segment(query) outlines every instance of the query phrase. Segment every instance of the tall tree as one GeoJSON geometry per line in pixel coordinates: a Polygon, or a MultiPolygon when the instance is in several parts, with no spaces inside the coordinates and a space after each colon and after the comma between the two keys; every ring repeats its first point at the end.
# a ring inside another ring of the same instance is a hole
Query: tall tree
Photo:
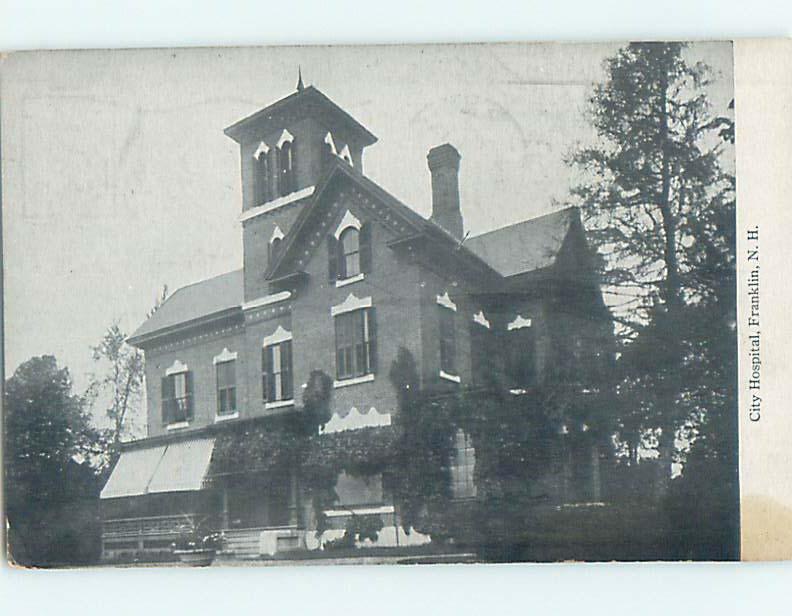
{"type": "Polygon", "coordinates": [[[582,206],[593,241],[605,258],[603,276],[607,292],[618,299],[614,310],[626,342],[633,341],[622,349],[623,388],[637,395],[634,401],[643,407],[638,417],[635,403],[624,431],[630,431],[634,441],[646,429],[659,428],[659,452],[669,478],[674,457],[676,432],[690,422],[691,406],[683,375],[685,362],[690,358],[690,343],[681,337],[687,317],[682,311],[710,297],[721,281],[709,279],[702,267],[702,246],[708,235],[717,243],[707,222],[720,215],[731,198],[732,179],[721,169],[724,130],[728,132],[728,119],[712,116],[706,90],[712,75],[706,64],[687,62],[683,43],[640,43],[627,45],[606,62],[607,77],[590,98],[590,117],[599,137],[599,144],[576,152],[571,161],[585,172],[586,181],[572,191],[582,206]]]}
{"type": "MultiPolygon", "coordinates": [[[[127,336],[117,323],[113,323],[106,331],[100,343],[92,348],[93,358],[101,366],[102,374],[92,376],[86,395],[91,402],[99,400],[106,405],[105,413],[112,425],[105,435],[107,451],[106,462],[111,462],[116,453],[123,438],[134,433],[136,426],[136,415],[140,413],[144,383],[144,361],[142,352],[126,343],[127,336]]],[[[168,288],[165,284],[146,317],[151,318],[167,298],[168,288]]]]}
{"type": "Polygon", "coordinates": [[[5,383],[5,426],[4,459],[6,511],[8,521],[10,553],[17,563],[41,565],[85,560],[79,554],[81,541],[89,536],[93,521],[89,511],[87,519],[79,519],[84,510],[79,504],[97,497],[98,483],[92,468],[85,461],[98,452],[96,432],[91,428],[83,398],[73,394],[71,379],[67,368],[59,368],[53,356],[34,357],[22,364],[5,383]]]}
{"type": "Polygon", "coordinates": [[[115,452],[124,436],[132,430],[130,416],[139,410],[142,395],[144,371],[143,354],[137,349],[126,343],[126,335],[116,322],[108,328],[99,344],[92,349],[94,360],[104,365],[105,370],[102,376],[92,378],[89,388],[89,393],[92,398],[107,400],[105,412],[112,425],[108,434],[108,442],[111,452],[115,452]]]}

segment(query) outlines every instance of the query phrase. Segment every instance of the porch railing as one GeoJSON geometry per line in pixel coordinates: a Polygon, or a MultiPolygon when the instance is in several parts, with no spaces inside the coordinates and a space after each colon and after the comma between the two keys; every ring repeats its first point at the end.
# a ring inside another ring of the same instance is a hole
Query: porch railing
{"type": "Polygon", "coordinates": [[[170,535],[178,535],[184,527],[191,528],[197,523],[199,518],[205,517],[198,514],[182,514],[175,515],[105,520],[102,525],[103,537],[128,537],[170,535]]]}

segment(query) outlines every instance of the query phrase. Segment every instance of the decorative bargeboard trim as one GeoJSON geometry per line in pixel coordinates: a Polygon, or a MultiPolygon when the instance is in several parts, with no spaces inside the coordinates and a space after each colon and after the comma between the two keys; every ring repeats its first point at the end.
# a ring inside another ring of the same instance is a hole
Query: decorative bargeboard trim
{"type": "Polygon", "coordinates": [[[337,413],[333,413],[329,421],[320,430],[320,434],[326,434],[370,427],[375,427],[390,426],[392,422],[391,417],[391,413],[387,412],[380,413],[375,407],[370,407],[369,412],[360,412],[356,407],[352,407],[346,415],[342,417],[337,413]]]}

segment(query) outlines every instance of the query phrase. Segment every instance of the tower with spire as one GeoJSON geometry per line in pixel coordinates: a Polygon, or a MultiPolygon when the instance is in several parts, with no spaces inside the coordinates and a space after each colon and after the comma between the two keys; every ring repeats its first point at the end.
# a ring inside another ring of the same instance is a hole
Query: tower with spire
{"type": "Polygon", "coordinates": [[[226,128],[224,133],[238,143],[240,148],[243,202],[243,245],[245,269],[245,298],[255,298],[267,293],[266,282],[256,273],[262,266],[266,269],[272,255],[260,241],[261,237],[270,238],[289,228],[296,214],[308,200],[332,162],[340,160],[362,174],[364,149],[378,140],[371,132],[312,85],[305,86],[299,66],[296,91],[226,128]]]}

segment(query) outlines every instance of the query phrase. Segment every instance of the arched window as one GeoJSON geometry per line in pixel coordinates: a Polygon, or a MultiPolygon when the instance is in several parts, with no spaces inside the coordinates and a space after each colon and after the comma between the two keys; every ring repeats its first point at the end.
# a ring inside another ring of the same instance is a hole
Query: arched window
{"type": "Polygon", "coordinates": [[[256,159],[255,166],[256,170],[255,175],[256,205],[264,203],[269,200],[269,177],[270,173],[268,155],[266,151],[260,151],[256,159]]]}
{"type": "Polygon", "coordinates": [[[293,141],[285,141],[279,149],[279,191],[282,197],[288,194],[295,190],[293,151],[293,141]]]}
{"type": "Polygon", "coordinates": [[[269,262],[271,263],[278,257],[280,246],[281,248],[282,239],[278,237],[274,237],[270,243],[269,250],[269,262]]]}
{"type": "Polygon", "coordinates": [[[349,164],[349,165],[353,165],[353,163],[349,147],[347,144],[342,149],[337,155],[349,164]]]}
{"type": "Polygon", "coordinates": [[[348,278],[360,274],[360,244],[359,231],[351,226],[343,231],[340,237],[341,253],[341,278],[348,278]]]}

